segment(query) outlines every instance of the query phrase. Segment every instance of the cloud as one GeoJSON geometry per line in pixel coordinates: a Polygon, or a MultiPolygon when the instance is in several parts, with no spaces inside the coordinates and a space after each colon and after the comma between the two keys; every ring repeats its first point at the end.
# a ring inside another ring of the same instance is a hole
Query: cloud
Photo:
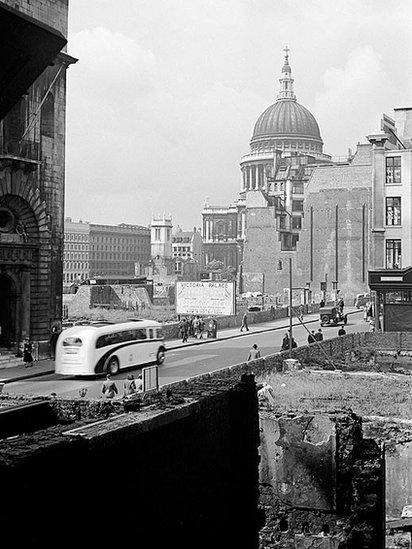
{"type": "Polygon", "coordinates": [[[131,38],[121,33],[101,27],[86,29],[74,34],[70,41],[70,48],[73,55],[79,58],[78,71],[87,78],[88,84],[92,84],[92,92],[101,85],[100,92],[111,89],[127,91],[126,87],[133,85],[133,92],[138,95],[152,92],[156,78],[157,69],[155,56],[152,51],[144,48],[131,38]]]}
{"type": "Polygon", "coordinates": [[[343,67],[331,67],[326,70],[323,76],[323,90],[317,94],[315,110],[325,144],[325,152],[332,151],[333,154],[344,154],[342,139],[343,135],[348,147],[355,144],[360,140],[365,142],[365,135],[376,129],[381,112],[385,107],[385,101],[390,92],[390,82],[382,64],[382,60],[371,45],[366,45],[350,51],[343,67]]]}

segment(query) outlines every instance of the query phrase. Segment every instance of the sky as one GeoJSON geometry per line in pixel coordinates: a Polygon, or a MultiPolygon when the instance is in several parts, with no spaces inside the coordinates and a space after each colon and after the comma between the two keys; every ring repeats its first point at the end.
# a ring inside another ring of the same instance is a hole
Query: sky
{"type": "Polygon", "coordinates": [[[69,0],[68,53],[80,60],[67,71],[66,177],[66,216],[98,223],[127,223],[149,225],[152,214],[171,213],[175,228],[178,224],[184,229],[201,226],[201,211],[207,196],[211,205],[228,205],[237,199],[240,188],[240,157],[249,152],[249,143],[257,117],[277,98],[285,44],[290,48],[290,62],[297,100],[312,112],[319,124],[325,153],[343,157],[368,135],[379,129],[382,112],[393,116],[393,107],[412,106],[412,40],[411,36],[412,4],[409,0],[156,0],[69,0]]]}

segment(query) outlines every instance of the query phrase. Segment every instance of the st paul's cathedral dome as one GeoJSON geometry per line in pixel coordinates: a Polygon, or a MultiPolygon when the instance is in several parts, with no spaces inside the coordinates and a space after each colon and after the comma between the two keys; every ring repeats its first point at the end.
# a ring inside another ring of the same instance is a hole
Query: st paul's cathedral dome
{"type": "Polygon", "coordinates": [[[323,150],[323,143],[316,120],[309,110],[297,102],[293,87],[294,80],[291,75],[291,68],[289,64],[288,54],[289,50],[285,48],[286,54],[281,76],[279,80],[281,86],[275,103],[268,107],[260,116],[255,125],[251,141],[251,152],[265,151],[277,149],[302,154],[321,154],[323,150]]]}

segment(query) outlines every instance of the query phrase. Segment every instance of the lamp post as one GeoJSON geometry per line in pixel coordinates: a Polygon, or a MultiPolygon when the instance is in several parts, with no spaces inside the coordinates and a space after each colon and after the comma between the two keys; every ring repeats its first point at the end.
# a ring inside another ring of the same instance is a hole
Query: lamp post
{"type": "Polygon", "coordinates": [[[310,305],[310,296],[311,292],[310,287],[311,283],[310,282],[306,282],[305,295],[305,301],[308,306],[310,305]]]}
{"type": "Polygon", "coordinates": [[[292,356],[292,325],[293,327],[292,318],[292,265],[292,259],[290,256],[289,261],[289,358],[293,357],[292,356]]]}

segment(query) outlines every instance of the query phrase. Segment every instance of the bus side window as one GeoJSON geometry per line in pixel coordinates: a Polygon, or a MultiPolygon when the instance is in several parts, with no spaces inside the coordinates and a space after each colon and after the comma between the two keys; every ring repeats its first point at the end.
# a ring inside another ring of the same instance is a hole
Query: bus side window
{"type": "Polygon", "coordinates": [[[136,329],[138,330],[133,330],[133,339],[137,340],[141,339],[145,339],[147,338],[146,333],[146,331],[142,329],[136,329]]]}
{"type": "Polygon", "coordinates": [[[150,328],[151,329],[148,329],[149,338],[152,339],[154,338],[154,330],[150,328]]]}
{"type": "Polygon", "coordinates": [[[163,338],[163,333],[162,329],[158,328],[157,331],[157,338],[163,338]]]}

